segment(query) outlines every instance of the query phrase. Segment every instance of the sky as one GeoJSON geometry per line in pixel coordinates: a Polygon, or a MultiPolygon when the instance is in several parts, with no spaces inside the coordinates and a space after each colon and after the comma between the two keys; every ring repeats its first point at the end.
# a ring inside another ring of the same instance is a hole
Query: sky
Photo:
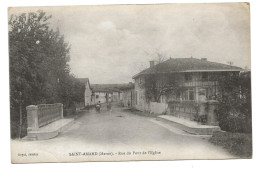
{"type": "Polygon", "coordinates": [[[251,67],[250,54],[250,11],[248,5],[244,3],[229,3],[207,4],[177,4],[155,5],[117,5],[95,6],[82,6],[22,8],[18,10],[20,12],[33,11],[41,9],[52,15],[51,24],[53,28],[59,28],[61,34],[64,34],[65,40],[70,43],[71,47],[70,55],[71,59],[69,63],[72,73],[81,78],[89,78],[91,84],[112,83],[127,83],[133,81],[132,77],[142,70],[149,67],[149,61],[158,59],[158,54],[162,55],[166,58],[206,58],[210,61],[222,63],[233,62],[233,65],[241,67],[251,67]]]}

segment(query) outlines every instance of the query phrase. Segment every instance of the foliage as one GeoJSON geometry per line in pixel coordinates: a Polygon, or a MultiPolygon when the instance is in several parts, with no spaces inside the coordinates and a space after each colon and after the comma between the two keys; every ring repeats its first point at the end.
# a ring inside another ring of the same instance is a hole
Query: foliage
{"type": "Polygon", "coordinates": [[[216,111],[218,118],[219,124],[222,130],[233,132],[241,132],[252,133],[252,124],[251,101],[251,79],[249,71],[248,73],[240,74],[239,76],[235,75],[229,75],[219,80],[220,89],[221,91],[221,95],[217,96],[219,102],[219,106],[216,111]]]}
{"type": "Polygon", "coordinates": [[[162,76],[160,74],[154,73],[156,74],[152,74],[146,75],[144,84],[145,92],[147,94],[145,94],[147,101],[150,101],[159,102],[161,96],[163,95],[168,96],[177,95],[177,94],[180,89],[176,78],[173,77],[175,76],[169,75],[171,74],[162,76]]]}
{"type": "Polygon", "coordinates": [[[85,86],[78,80],[72,75],[69,75],[60,82],[61,83],[59,92],[60,92],[59,96],[61,97],[60,100],[64,105],[65,109],[66,108],[74,107],[74,103],[77,102],[83,102],[84,100],[84,94],[85,86]]]}
{"type": "Polygon", "coordinates": [[[219,131],[215,132],[214,132],[212,137],[208,140],[212,143],[216,145],[221,146],[224,148],[233,155],[237,156],[235,157],[246,158],[252,158],[252,134],[239,133],[221,132],[217,132],[219,131]]]}
{"type": "Polygon", "coordinates": [[[64,36],[60,35],[59,30],[55,31],[50,28],[49,19],[50,21],[51,16],[47,16],[45,12],[41,11],[26,13],[18,15],[11,15],[8,22],[9,26],[9,43],[10,75],[10,97],[11,119],[11,124],[19,124],[19,106],[22,105],[23,123],[26,121],[26,112],[25,107],[29,105],[35,105],[45,103],[58,103],[56,102],[64,103],[66,107],[75,101],[84,100],[84,94],[83,84],[80,84],[70,73],[69,65],[67,64],[70,59],[70,55],[69,54],[70,48],[69,44],[64,41],[64,36]],[[20,97],[20,93],[23,95],[20,97]]]}

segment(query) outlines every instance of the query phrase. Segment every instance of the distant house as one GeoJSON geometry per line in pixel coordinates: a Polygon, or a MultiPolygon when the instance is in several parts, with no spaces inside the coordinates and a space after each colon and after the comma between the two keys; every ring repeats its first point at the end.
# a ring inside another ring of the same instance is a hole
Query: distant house
{"type": "Polygon", "coordinates": [[[156,65],[154,61],[150,61],[150,67],[133,76],[133,78],[135,81],[135,108],[142,111],[155,112],[157,111],[162,112],[175,113],[176,109],[183,110],[183,112],[191,112],[188,114],[180,114],[189,117],[191,116],[193,111],[190,109],[184,110],[186,109],[182,108],[184,103],[190,104],[198,102],[201,98],[200,99],[201,95],[204,95],[204,99],[209,100],[214,99],[216,95],[220,92],[218,86],[218,79],[225,76],[238,75],[243,69],[239,67],[209,61],[205,58],[200,59],[194,58],[171,58],[161,63],[157,64],[156,65]],[[153,103],[161,103],[161,108],[156,108],[154,107],[153,103]],[[151,94],[157,94],[157,96],[148,96],[151,94]],[[166,91],[172,88],[172,92],[168,92],[166,91]],[[149,93],[150,89],[154,90],[149,93]],[[149,87],[148,83],[151,83],[149,87]],[[172,107],[168,107],[169,104],[172,107]],[[162,88],[167,87],[164,89],[162,88]]]}
{"type": "Polygon", "coordinates": [[[122,102],[127,107],[129,102],[132,107],[134,92],[134,84],[130,82],[131,83],[119,84],[93,84],[92,83],[91,88],[93,92],[95,103],[99,102],[100,101],[101,103],[112,102],[122,102]]]}
{"type": "Polygon", "coordinates": [[[79,81],[85,85],[84,100],[84,104],[85,106],[89,106],[94,104],[94,101],[91,88],[90,85],[89,79],[87,78],[78,78],[79,81]]]}
{"type": "Polygon", "coordinates": [[[98,103],[99,102],[104,103],[113,101],[112,100],[112,91],[110,91],[110,90],[103,87],[103,85],[97,84],[93,84],[95,85],[91,85],[91,87],[93,91],[94,99],[94,103],[98,103]]]}
{"type": "Polygon", "coordinates": [[[117,102],[122,101],[122,93],[120,89],[120,87],[123,85],[121,84],[92,84],[91,87],[93,91],[95,102],[96,103],[100,101],[101,103],[112,102],[117,102]]]}

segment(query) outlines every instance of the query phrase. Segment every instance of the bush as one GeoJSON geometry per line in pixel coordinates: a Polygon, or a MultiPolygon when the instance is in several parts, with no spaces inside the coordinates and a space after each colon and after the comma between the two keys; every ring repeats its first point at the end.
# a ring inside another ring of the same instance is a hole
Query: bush
{"type": "Polygon", "coordinates": [[[217,115],[218,115],[219,125],[222,130],[230,132],[250,133],[252,132],[252,125],[251,120],[247,119],[249,118],[239,116],[225,115],[223,115],[227,113],[226,112],[222,114],[220,111],[217,115]]]}
{"type": "Polygon", "coordinates": [[[252,134],[238,133],[220,132],[214,132],[213,136],[211,137],[209,141],[214,144],[217,145],[221,146],[228,151],[233,155],[242,158],[252,158],[252,134]]]}
{"type": "Polygon", "coordinates": [[[222,130],[230,132],[251,133],[252,131],[252,127],[251,104],[251,81],[250,74],[242,75],[238,76],[228,76],[224,78],[219,81],[220,83],[221,95],[218,96],[219,106],[216,110],[216,112],[219,124],[222,130]]]}

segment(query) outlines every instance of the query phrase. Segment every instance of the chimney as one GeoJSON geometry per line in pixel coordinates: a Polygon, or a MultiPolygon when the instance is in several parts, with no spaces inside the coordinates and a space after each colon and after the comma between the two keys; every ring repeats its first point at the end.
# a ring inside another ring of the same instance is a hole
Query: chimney
{"type": "Polygon", "coordinates": [[[202,61],[207,61],[207,58],[201,58],[202,61]]]}
{"type": "Polygon", "coordinates": [[[155,65],[155,61],[150,61],[150,68],[154,66],[155,65]]]}

